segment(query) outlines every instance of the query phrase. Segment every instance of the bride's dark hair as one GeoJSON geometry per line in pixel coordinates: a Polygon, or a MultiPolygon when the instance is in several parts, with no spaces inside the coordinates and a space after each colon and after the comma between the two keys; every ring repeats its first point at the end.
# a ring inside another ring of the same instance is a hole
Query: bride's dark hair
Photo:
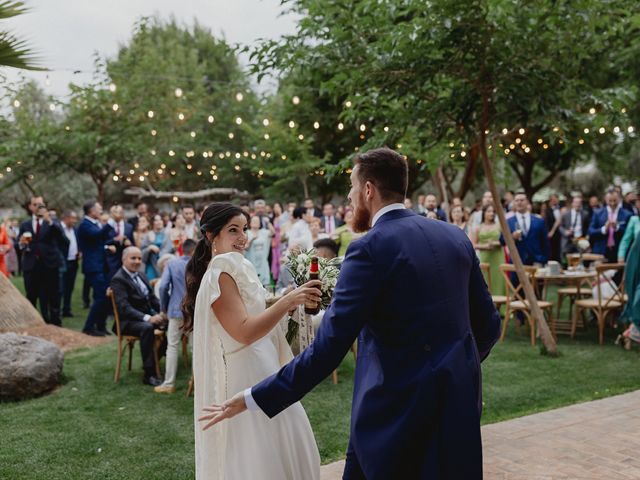
{"type": "Polygon", "coordinates": [[[189,332],[193,331],[194,314],[196,297],[203,277],[212,258],[212,245],[207,237],[206,232],[212,233],[211,238],[215,238],[225,226],[236,216],[243,215],[249,220],[248,215],[240,208],[229,203],[213,203],[206,207],[200,221],[200,230],[202,234],[202,238],[197,244],[194,252],[186,267],[185,277],[186,283],[186,293],[181,305],[183,314],[183,332],[189,332]]]}

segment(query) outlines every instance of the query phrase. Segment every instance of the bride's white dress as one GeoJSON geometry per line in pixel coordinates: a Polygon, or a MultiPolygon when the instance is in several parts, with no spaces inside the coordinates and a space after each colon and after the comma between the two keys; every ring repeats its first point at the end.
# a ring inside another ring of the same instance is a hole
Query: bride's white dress
{"type": "Polygon", "coordinates": [[[249,345],[244,345],[234,340],[216,319],[211,306],[220,295],[219,276],[224,271],[235,280],[249,315],[256,315],[265,309],[265,291],[252,264],[239,253],[228,253],[214,256],[201,282],[196,301],[193,337],[193,368],[195,384],[194,406],[195,428],[196,478],[200,480],[276,480],[319,479],[320,459],[316,443],[306,414],[301,404],[297,402],[271,420],[261,411],[248,411],[203,432],[197,419],[201,414],[203,407],[214,403],[218,404],[276,372],[293,357],[280,326],[276,326],[268,335],[249,345]]]}

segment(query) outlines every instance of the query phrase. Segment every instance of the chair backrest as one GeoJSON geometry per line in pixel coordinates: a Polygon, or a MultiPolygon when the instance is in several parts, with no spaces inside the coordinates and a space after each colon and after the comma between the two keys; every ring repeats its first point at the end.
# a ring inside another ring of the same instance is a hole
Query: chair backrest
{"type": "Polygon", "coordinates": [[[112,305],[116,330],[116,334],[119,340],[121,337],[120,321],[115,296],[115,294],[109,286],[106,293],[108,298],[110,298],[112,305]]]}
{"type": "Polygon", "coordinates": [[[597,291],[598,309],[604,309],[611,308],[611,302],[619,302],[620,304],[624,304],[624,278],[622,278],[618,286],[613,280],[614,275],[619,271],[624,270],[625,263],[609,263],[609,264],[596,265],[597,281],[597,291]],[[605,285],[612,294],[603,298],[604,289],[605,285]]]}
{"type": "Polygon", "coordinates": [[[490,266],[490,264],[481,262],[480,265],[481,272],[482,272],[485,278],[485,280],[490,291],[491,291],[492,285],[490,266]]]}
{"type": "MultiPolygon", "coordinates": [[[[514,301],[519,301],[524,302],[525,300],[524,285],[519,281],[517,287],[512,280],[513,276],[516,272],[516,267],[512,264],[501,264],[499,267],[505,279],[506,294],[507,298],[507,303],[514,301]]],[[[535,285],[534,281],[537,268],[533,266],[526,266],[525,264],[524,268],[529,280],[535,289],[535,285]]]]}

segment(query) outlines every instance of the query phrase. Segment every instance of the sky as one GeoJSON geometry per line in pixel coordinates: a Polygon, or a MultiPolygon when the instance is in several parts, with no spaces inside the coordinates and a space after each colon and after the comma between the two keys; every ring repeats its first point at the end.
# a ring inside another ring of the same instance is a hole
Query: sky
{"type": "MultiPolygon", "coordinates": [[[[283,16],[279,0],[109,0],[105,2],[96,0],[25,0],[30,13],[1,22],[2,29],[8,29],[23,39],[27,39],[42,59],[42,64],[52,71],[46,72],[20,72],[12,68],[6,71],[9,81],[16,81],[22,76],[36,79],[48,93],[58,97],[67,96],[69,82],[80,83],[90,81],[93,67],[93,55],[96,51],[103,55],[114,56],[117,52],[118,46],[128,41],[135,21],[142,16],[158,15],[164,18],[174,15],[178,21],[191,24],[195,18],[201,25],[209,27],[216,37],[224,36],[229,43],[254,44],[258,38],[276,38],[294,31],[295,19],[291,15],[283,16]]],[[[246,58],[240,60],[246,64],[246,58]]]]}

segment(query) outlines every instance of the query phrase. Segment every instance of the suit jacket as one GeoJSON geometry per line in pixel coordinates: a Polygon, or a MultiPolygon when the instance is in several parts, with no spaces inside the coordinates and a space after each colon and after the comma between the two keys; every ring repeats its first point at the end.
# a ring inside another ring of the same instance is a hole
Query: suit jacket
{"type": "MultiPolygon", "coordinates": [[[[340,219],[334,216],[333,215],[335,229],[336,228],[337,228],[345,224],[344,223],[341,219],[340,219]]],[[[322,215],[321,220],[321,228],[326,231],[326,224],[325,226],[326,221],[326,217],[322,215]]]]}
{"type": "Polygon", "coordinates": [[[160,312],[160,303],[146,277],[143,273],[137,273],[146,286],[148,290],[147,296],[143,296],[138,287],[122,266],[115,274],[111,280],[110,285],[115,296],[116,302],[116,306],[122,327],[126,322],[139,321],[144,321],[144,316],[156,314],[160,312]]]}
{"type": "MultiPolygon", "coordinates": [[[[595,212],[591,220],[589,228],[589,235],[592,246],[592,252],[598,254],[605,254],[606,252],[608,237],[608,233],[602,234],[602,228],[606,223],[608,219],[608,211],[606,206],[595,212]]],[[[617,249],[624,234],[628,222],[632,215],[628,210],[621,208],[618,210],[616,230],[614,234],[615,248],[617,249]]]]}
{"type": "MultiPolygon", "coordinates": [[[[109,228],[106,233],[105,245],[109,246],[112,245],[116,247],[116,252],[112,253],[106,249],[105,253],[105,257],[107,268],[108,277],[111,278],[122,265],[122,253],[125,248],[124,241],[122,243],[115,240],[116,232],[114,228],[110,225],[108,225],[109,228]]],[[[133,232],[134,230],[132,225],[128,222],[124,222],[124,235],[131,243],[131,245],[134,245],[133,232]]]]}
{"type": "Polygon", "coordinates": [[[160,296],[162,311],[166,312],[169,318],[182,319],[181,303],[186,293],[186,283],[185,276],[186,266],[191,257],[183,256],[171,260],[167,263],[163,272],[160,282],[160,296]]]}
{"type": "Polygon", "coordinates": [[[273,417],[303,396],[337,367],[358,336],[358,346],[351,420],[351,435],[344,478],[361,469],[368,480],[396,478],[400,471],[404,478],[482,478],[482,462],[480,428],[481,402],[481,382],[480,361],[486,357],[499,336],[500,318],[493,304],[471,243],[462,230],[443,222],[431,222],[408,210],[394,210],[382,216],[368,234],[350,244],[342,267],[332,303],[325,313],[314,343],[280,371],[252,388],[252,395],[257,404],[269,417],[273,417]]]}
{"type": "MultiPolygon", "coordinates": [[[[574,239],[573,235],[569,236],[567,231],[575,229],[571,222],[572,216],[572,210],[569,210],[562,215],[560,225],[558,229],[560,233],[562,241],[561,248],[565,254],[571,246],[574,239]]],[[[584,237],[588,236],[590,219],[589,212],[583,208],[580,211],[580,216],[578,220],[580,223],[582,230],[582,236],[584,237]]]]}
{"type": "MultiPolygon", "coordinates": [[[[448,220],[447,216],[444,211],[439,207],[438,207],[434,210],[436,214],[438,219],[443,221],[448,222],[448,220]]],[[[421,215],[426,216],[427,214],[427,210],[425,210],[425,212],[421,215]]]]}
{"type": "Polygon", "coordinates": [[[105,259],[105,244],[108,233],[111,228],[108,224],[102,225],[97,225],[85,217],[79,225],[77,232],[79,248],[83,255],[82,266],[83,273],[95,273],[100,272],[104,273],[106,268],[105,259]]]}
{"type": "Polygon", "coordinates": [[[32,217],[22,223],[19,230],[19,237],[29,231],[32,235],[32,240],[28,247],[21,247],[22,251],[22,267],[24,271],[29,272],[35,269],[38,260],[47,268],[62,268],[65,264],[66,255],[68,251],[69,242],[60,225],[55,220],[50,224],[42,220],[40,230],[38,234],[34,231],[32,217]]]}
{"type": "MultiPolygon", "coordinates": [[[[529,229],[526,236],[521,237],[521,239],[515,241],[518,252],[522,260],[525,265],[532,265],[535,263],[545,264],[549,260],[550,248],[547,229],[544,220],[532,214],[531,213],[530,218],[531,219],[529,229]]],[[[507,219],[507,223],[511,232],[520,229],[516,215],[507,219]]],[[[503,234],[500,238],[501,245],[505,244],[503,234]]]]}

